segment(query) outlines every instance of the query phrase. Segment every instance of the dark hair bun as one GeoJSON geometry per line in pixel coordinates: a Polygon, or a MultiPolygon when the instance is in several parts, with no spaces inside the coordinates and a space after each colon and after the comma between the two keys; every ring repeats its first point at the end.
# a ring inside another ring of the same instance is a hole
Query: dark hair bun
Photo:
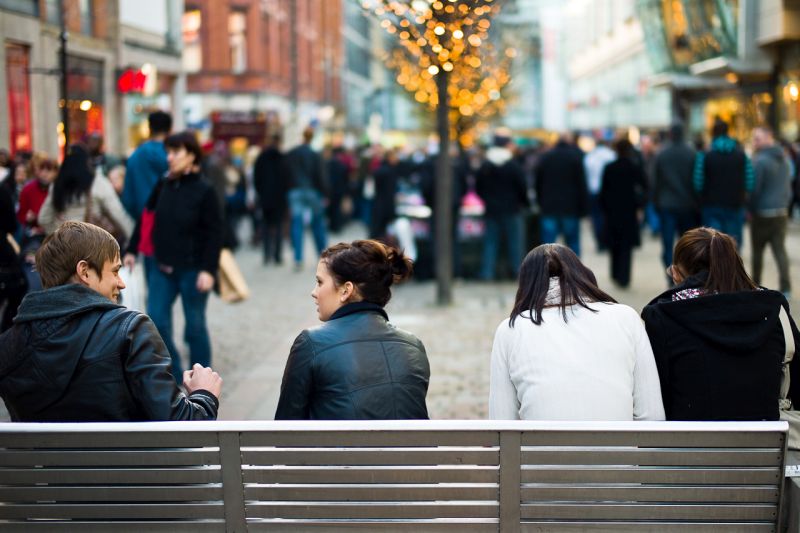
{"type": "Polygon", "coordinates": [[[387,246],[387,261],[390,265],[393,278],[392,283],[399,283],[404,281],[410,277],[413,271],[413,261],[405,255],[402,251],[394,247],[387,246]]]}

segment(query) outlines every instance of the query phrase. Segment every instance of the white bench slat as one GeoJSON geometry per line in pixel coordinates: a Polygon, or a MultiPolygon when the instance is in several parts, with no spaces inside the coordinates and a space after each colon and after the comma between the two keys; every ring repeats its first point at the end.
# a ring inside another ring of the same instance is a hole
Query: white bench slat
{"type": "Polygon", "coordinates": [[[379,484],[357,485],[338,484],[304,485],[282,484],[278,485],[245,485],[245,499],[267,501],[324,501],[328,502],[345,501],[395,501],[399,502],[443,500],[496,500],[498,496],[498,486],[489,484],[483,485],[451,484],[405,484],[387,485],[379,484]]]}
{"type": "Polygon", "coordinates": [[[14,504],[0,505],[0,519],[41,518],[65,519],[70,518],[89,520],[91,519],[114,520],[122,519],[127,521],[153,519],[157,520],[172,519],[196,520],[203,519],[224,519],[224,511],[222,502],[169,504],[135,504],[131,503],[115,504],[48,504],[43,502],[35,504],[14,504]]]}
{"type": "Polygon", "coordinates": [[[639,468],[635,466],[613,467],[582,467],[560,468],[550,466],[538,467],[529,465],[521,470],[522,483],[622,483],[699,484],[712,485],[749,484],[777,485],[783,481],[783,474],[778,467],[730,468],[686,467],[661,467],[639,468]]]}
{"type": "Polygon", "coordinates": [[[296,447],[420,447],[453,446],[457,447],[476,446],[497,446],[499,442],[498,433],[483,431],[373,431],[369,432],[315,431],[278,432],[262,431],[243,432],[241,436],[241,447],[273,446],[296,447]]]}
{"type": "Polygon", "coordinates": [[[170,431],[160,432],[130,432],[124,441],[120,441],[118,432],[102,432],[80,433],[66,431],[42,433],[16,432],[3,432],[2,446],[6,448],[34,448],[39,449],[52,448],[56,449],[75,448],[95,449],[100,448],[118,448],[122,449],[141,448],[185,448],[218,447],[218,434],[214,432],[174,432],[170,431]]]}
{"type": "Polygon", "coordinates": [[[599,485],[595,486],[575,485],[526,485],[521,488],[521,501],[525,503],[529,502],[558,501],[562,502],[573,501],[604,502],[616,501],[625,502],[635,501],[650,502],[701,502],[710,504],[717,503],[772,503],[777,504],[779,496],[779,488],[766,486],[741,486],[719,487],[695,486],[627,486],[599,485]]]}
{"type": "Polygon", "coordinates": [[[725,449],[712,451],[707,449],[638,448],[594,449],[588,447],[577,449],[522,449],[522,464],[557,465],[639,465],[662,466],[779,466],[782,461],[782,452],[778,450],[746,449],[733,451],[725,449]]]}
{"type": "Polygon", "coordinates": [[[14,522],[0,523],[0,529],[5,533],[26,533],[30,531],[55,532],[94,532],[107,533],[110,529],[115,533],[141,533],[145,531],[149,533],[193,532],[206,533],[226,533],[226,524],[223,520],[211,521],[115,521],[112,526],[109,522],[85,521],[65,521],[41,520],[37,521],[14,522]]]}
{"type": "Polygon", "coordinates": [[[242,470],[244,483],[497,483],[499,478],[498,466],[443,466],[433,465],[422,467],[411,466],[325,467],[273,467],[269,468],[247,467],[242,470]]]}
{"type": "Polygon", "coordinates": [[[326,532],[373,531],[402,531],[426,532],[455,531],[473,533],[497,533],[498,525],[496,520],[486,521],[470,521],[437,519],[436,521],[415,520],[402,522],[392,521],[381,521],[371,520],[367,522],[319,520],[312,521],[308,520],[261,520],[248,522],[248,532],[292,532],[303,531],[326,532]]]}
{"type": "Polygon", "coordinates": [[[39,501],[74,502],[177,502],[222,500],[222,484],[212,485],[176,485],[114,486],[68,486],[0,487],[0,502],[35,502],[39,501]]]}
{"type": "Polygon", "coordinates": [[[784,437],[781,433],[745,433],[738,431],[678,431],[671,433],[638,431],[637,430],[612,432],[604,431],[549,431],[523,432],[522,437],[522,446],[585,446],[588,441],[597,446],[679,447],[684,448],[696,447],[743,448],[782,448],[784,437]]]}
{"type": "Polygon", "coordinates": [[[519,524],[519,533],[539,533],[551,531],[561,533],[582,533],[586,531],[602,531],[606,532],[633,531],[640,533],[682,532],[701,533],[747,533],[765,531],[774,532],[774,525],[769,523],[740,522],[723,524],[719,523],[687,522],[659,522],[651,521],[617,522],[609,521],[599,522],[578,521],[567,523],[542,522],[526,522],[519,524]]]}
{"type": "Polygon", "coordinates": [[[522,519],[576,520],[581,521],[598,520],[703,520],[711,522],[740,521],[757,521],[774,522],[777,518],[777,506],[766,504],[743,505],[739,504],[718,505],[702,504],[641,504],[633,502],[629,503],[571,503],[543,502],[541,503],[522,503],[521,508],[522,519]]]}
{"type": "Polygon", "coordinates": [[[22,485],[40,483],[47,483],[52,485],[66,484],[163,484],[167,481],[171,484],[190,484],[217,483],[221,482],[221,471],[219,467],[188,467],[184,468],[119,469],[95,468],[80,469],[76,468],[31,468],[27,469],[15,468],[0,468],[0,483],[7,485],[22,485]]]}
{"type": "Polygon", "coordinates": [[[494,448],[452,448],[448,449],[424,448],[346,448],[339,449],[325,448],[316,450],[305,448],[273,448],[268,449],[242,449],[242,465],[302,465],[306,466],[323,465],[443,465],[450,464],[497,465],[499,461],[499,450],[494,448]]]}
{"type": "Polygon", "coordinates": [[[0,467],[34,466],[88,466],[92,467],[155,466],[187,466],[220,465],[219,450],[199,449],[201,450],[180,450],[114,451],[104,450],[82,451],[78,450],[38,451],[0,450],[0,467]]]}
{"type": "Polygon", "coordinates": [[[395,503],[363,502],[355,503],[295,502],[246,502],[247,518],[344,519],[394,519],[399,520],[445,518],[498,518],[498,506],[496,502],[456,502],[448,500],[435,502],[409,502],[395,503]]]}

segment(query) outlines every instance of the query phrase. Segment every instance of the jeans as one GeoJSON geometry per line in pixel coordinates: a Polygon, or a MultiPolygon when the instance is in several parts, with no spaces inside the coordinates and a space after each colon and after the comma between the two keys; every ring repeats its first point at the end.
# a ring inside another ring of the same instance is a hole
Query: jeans
{"type": "Polygon", "coordinates": [[[743,228],[745,216],[744,208],[703,207],[702,210],[702,222],[703,226],[711,227],[729,235],[735,239],[739,249],[741,249],[743,236],[743,228]]]}
{"type": "Polygon", "coordinates": [[[660,209],[659,212],[661,228],[662,246],[662,261],[665,267],[671,266],[672,262],[674,240],[676,236],[680,237],[687,231],[696,227],[698,223],[698,217],[696,211],[689,209],[660,209]]]}
{"type": "Polygon", "coordinates": [[[190,367],[196,363],[210,367],[211,357],[211,346],[206,323],[206,307],[209,293],[201,293],[196,287],[199,270],[177,269],[170,273],[166,273],[157,267],[152,269],[148,279],[148,297],[147,310],[165,343],[172,359],[172,373],[177,382],[181,384],[183,369],[179,353],[173,341],[172,320],[172,305],[180,294],[186,325],[184,338],[190,347],[190,367]]]}
{"type": "Polygon", "coordinates": [[[523,232],[523,220],[521,215],[515,214],[505,214],[507,215],[485,216],[485,231],[480,278],[487,281],[495,279],[495,270],[501,235],[505,235],[507,246],[509,266],[517,277],[522,260],[523,232]]]}
{"type": "Polygon", "coordinates": [[[753,281],[760,286],[763,269],[763,256],[765,247],[769,244],[778,267],[779,275],[779,287],[781,292],[788,294],[791,290],[791,282],[789,272],[790,261],[786,249],[785,243],[787,230],[788,216],[767,217],[755,216],[751,219],[750,227],[752,250],[752,271],[753,281]]]}
{"type": "Polygon", "coordinates": [[[599,194],[590,196],[590,210],[594,236],[598,252],[607,249],[607,241],[605,227],[605,216],[599,201],[599,194]]]}
{"type": "Polygon", "coordinates": [[[559,235],[563,233],[567,246],[572,249],[575,254],[580,256],[580,230],[579,217],[575,216],[543,216],[541,218],[541,231],[542,243],[555,243],[559,235]]]}
{"type": "Polygon", "coordinates": [[[327,234],[324,217],[323,198],[319,192],[310,188],[291,189],[288,194],[289,205],[291,216],[291,226],[290,230],[292,243],[294,248],[295,263],[301,263],[303,258],[303,241],[306,218],[310,219],[311,228],[318,254],[322,252],[327,245],[327,234]]]}

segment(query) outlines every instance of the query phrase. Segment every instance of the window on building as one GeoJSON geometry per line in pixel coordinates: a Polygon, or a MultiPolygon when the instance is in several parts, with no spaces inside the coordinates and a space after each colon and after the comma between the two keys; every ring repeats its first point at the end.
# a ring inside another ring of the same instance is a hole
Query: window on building
{"type": "Polygon", "coordinates": [[[61,20],[62,12],[62,0],[45,0],[45,12],[46,22],[56,25],[60,24],[61,20]]]}
{"type": "Polygon", "coordinates": [[[202,58],[201,33],[202,17],[200,9],[187,9],[183,15],[182,21],[183,53],[182,57],[184,70],[187,72],[196,72],[202,69],[202,58]]]}
{"type": "Polygon", "coordinates": [[[29,0],[0,0],[0,8],[6,9],[17,12],[33,16],[39,16],[39,7],[38,2],[29,0]]]}
{"type": "Polygon", "coordinates": [[[29,48],[21,45],[6,43],[5,48],[6,73],[8,122],[10,133],[10,148],[13,154],[21,150],[30,151],[32,146],[29,83],[29,48]]]}
{"type": "Polygon", "coordinates": [[[244,72],[247,68],[246,39],[246,14],[241,11],[233,11],[229,14],[228,25],[231,65],[231,70],[235,73],[239,73],[244,72]]]}
{"type": "Polygon", "coordinates": [[[79,9],[81,33],[88,35],[93,34],[93,19],[92,8],[93,0],[79,0],[79,9]]]}

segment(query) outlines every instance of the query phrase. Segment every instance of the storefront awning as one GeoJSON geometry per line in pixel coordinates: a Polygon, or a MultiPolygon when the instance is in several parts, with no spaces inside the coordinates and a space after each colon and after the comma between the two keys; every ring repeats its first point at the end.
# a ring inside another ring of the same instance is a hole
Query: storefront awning
{"type": "Polygon", "coordinates": [[[674,88],[680,90],[698,90],[696,91],[706,90],[725,89],[734,87],[736,85],[722,78],[704,77],[681,73],[660,73],[649,77],[648,81],[651,87],[657,87],[674,88]]]}
{"type": "Polygon", "coordinates": [[[692,74],[699,76],[724,76],[725,74],[732,73],[742,76],[769,75],[772,67],[768,60],[760,60],[754,59],[744,60],[730,57],[720,56],[695,63],[690,65],[689,69],[692,74]]]}

